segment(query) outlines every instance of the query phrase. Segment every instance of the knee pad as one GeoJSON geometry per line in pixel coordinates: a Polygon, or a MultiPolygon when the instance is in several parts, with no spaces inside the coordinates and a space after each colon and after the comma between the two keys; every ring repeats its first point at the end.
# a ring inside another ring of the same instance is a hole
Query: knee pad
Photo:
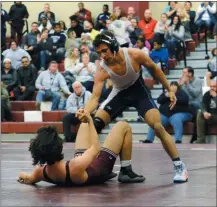
{"type": "Polygon", "coordinates": [[[104,120],[98,117],[94,117],[93,122],[94,120],[94,125],[97,132],[98,133],[102,132],[101,131],[105,126],[105,122],[103,121],[104,120]]]}

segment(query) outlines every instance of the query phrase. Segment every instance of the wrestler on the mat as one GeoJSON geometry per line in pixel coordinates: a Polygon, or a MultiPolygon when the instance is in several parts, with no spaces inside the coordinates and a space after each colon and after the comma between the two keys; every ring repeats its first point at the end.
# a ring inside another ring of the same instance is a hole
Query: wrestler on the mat
{"type": "Polygon", "coordinates": [[[162,71],[145,53],[138,49],[132,48],[120,48],[117,41],[112,33],[107,31],[96,36],[95,40],[92,42],[95,48],[101,58],[100,67],[98,68],[94,78],[94,85],[91,98],[84,109],[91,113],[97,109],[99,100],[105,80],[110,78],[113,83],[113,89],[107,99],[100,106],[95,115],[94,124],[98,133],[112,120],[113,120],[128,106],[132,106],[136,108],[140,116],[144,118],[147,124],[154,129],[156,136],[160,139],[165,150],[171,158],[173,162],[175,171],[176,173],[174,178],[174,182],[186,182],[188,179],[188,174],[184,164],[180,159],[174,142],[172,138],[165,130],[161,123],[160,114],[158,109],[150,94],[148,89],[144,83],[141,73],[141,66],[148,68],[161,83],[168,92],[171,103],[170,108],[175,107],[176,101],[176,96],[170,89],[167,79],[162,71]]]}
{"type": "Polygon", "coordinates": [[[63,141],[59,136],[55,128],[51,127],[44,127],[38,130],[36,138],[31,140],[29,150],[31,153],[33,160],[33,165],[37,165],[32,173],[21,172],[17,180],[22,183],[29,184],[33,184],[40,181],[44,181],[63,186],[84,185],[105,183],[108,179],[108,177],[111,173],[118,155],[120,156],[121,169],[118,177],[118,181],[124,183],[134,183],[143,182],[146,178],[133,172],[131,164],[132,142],[132,134],[130,126],[125,122],[119,122],[115,125],[110,133],[105,140],[102,149],[98,140],[98,135],[96,131],[90,114],[83,111],[84,110],[79,110],[77,113],[78,118],[81,117],[83,122],[88,122],[81,124],[76,138],[74,158],[69,161],[65,162],[62,155],[63,141]]]}

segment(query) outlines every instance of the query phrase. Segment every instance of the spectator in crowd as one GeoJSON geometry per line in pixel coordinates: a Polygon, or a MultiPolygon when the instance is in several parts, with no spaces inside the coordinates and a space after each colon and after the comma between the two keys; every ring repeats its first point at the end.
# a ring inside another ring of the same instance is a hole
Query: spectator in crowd
{"type": "Polygon", "coordinates": [[[183,24],[182,26],[181,21],[179,17],[178,16],[174,16],[171,23],[170,24],[168,28],[166,28],[165,37],[166,42],[165,43],[165,44],[168,49],[170,59],[171,58],[179,59],[178,57],[180,50],[180,40],[183,41],[184,39],[185,30],[183,24]]]}
{"type": "Polygon", "coordinates": [[[160,40],[154,40],[153,49],[150,54],[150,57],[158,66],[160,68],[164,71],[167,67],[168,69],[168,52],[167,48],[163,47],[162,48],[162,44],[160,40]]]}
{"type": "Polygon", "coordinates": [[[182,70],[186,70],[187,68],[187,73],[188,74],[184,73],[185,75],[181,78],[180,82],[179,82],[182,89],[188,94],[189,100],[189,104],[193,106],[195,109],[199,109],[200,108],[200,104],[202,99],[202,81],[197,77],[195,77],[194,73],[194,69],[191,67],[189,66],[185,68],[182,70]]]}
{"type": "MultiPolygon", "coordinates": [[[[159,110],[161,114],[161,122],[165,128],[169,125],[171,125],[174,131],[174,138],[176,143],[182,143],[183,130],[183,126],[184,122],[191,121],[193,116],[191,113],[192,113],[192,109],[188,107],[188,103],[189,99],[187,94],[182,90],[178,84],[178,82],[173,81],[170,85],[170,89],[174,92],[177,98],[176,106],[172,109],[170,109],[170,99],[168,93],[168,92],[163,93],[158,97],[157,101],[160,105],[159,110]]],[[[153,129],[149,127],[147,138],[144,142],[145,143],[153,143],[155,134],[153,129]]]]}
{"type": "Polygon", "coordinates": [[[192,41],[192,38],[190,24],[190,19],[189,15],[186,11],[183,6],[179,5],[181,6],[178,6],[176,14],[177,14],[177,17],[178,15],[180,19],[182,24],[184,27],[185,28],[184,39],[185,43],[187,41],[192,41]]]}
{"type": "Polygon", "coordinates": [[[67,32],[74,31],[76,34],[76,38],[81,38],[81,34],[85,31],[84,30],[83,26],[79,25],[79,21],[77,16],[75,15],[73,15],[69,17],[71,21],[71,26],[68,30],[67,32]]]}
{"type": "Polygon", "coordinates": [[[89,49],[92,51],[94,51],[93,44],[93,42],[91,38],[91,34],[88,32],[86,33],[82,33],[80,40],[80,45],[84,43],[88,45],[89,49]]]}
{"type": "Polygon", "coordinates": [[[154,29],[157,23],[157,21],[153,19],[152,18],[152,14],[151,10],[147,9],[146,11],[145,9],[144,15],[144,19],[140,20],[139,25],[138,23],[139,28],[143,31],[143,34],[146,40],[151,41],[153,39],[154,35],[154,29]]]}
{"type": "Polygon", "coordinates": [[[44,11],[40,12],[38,16],[38,22],[40,22],[42,16],[46,16],[50,23],[53,24],[55,23],[55,14],[54,13],[50,11],[50,6],[47,2],[44,6],[44,11]]]}
{"type": "Polygon", "coordinates": [[[216,42],[217,42],[217,21],[214,27],[213,34],[213,35],[216,42]]]}
{"type": "Polygon", "coordinates": [[[145,48],[145,39],[143,37],[139,37],[141,38],[138,38],[137,43],[137,48],[138,48],[144,52],[148,57],[149,55],[149,50],[146,46],[145,48]]]}
{"type": "Polygon", "coordinates": [[[3,66],[1,70],[1,80],[4,84],[9,94],[14,89],[17,83],[17,74],[16,70],[13,69],[11,60],[7,58],[3,60],[3,66]]]}
{"type": "Polygon", "coordinates": [[[3,9],[2,8],[2,4],[0,1],[1,11],[1,51],[5,50],[6,48],[6,30],[7,32],[6,27],[6,23],[9,19],[9,16],[7,12],[3,9]]]}
{"type": "Polygon", "coordinates": [[[35,83],[37,76],[37,72],[36,68],[32,65],[31,65],[29,60],[28,57],[24,56],[23,58],[22,56],[22,65],[17,71],[17,86],[14,90],[14,95],[16,100],[22,101],[27,100],[31,100],[34,94],[35,88],[35,83]]]}
{"type": "Polygon", "coordinates": [[[90,50],[87,44],[86,43],[82,43],[80,47],[80,52],[81,52],[80,56],[81,55],[85,53],[88,53],[89,54],[89,58],[91,63],[95,63],[95,65],[99,65],[100,59],[97,53],[90,50]]]}
{"type": "Polygon", "coordinates": [[[136,19],[134,18],[133,18],[129,21],[131,21],[131,25],[134,30],[131,32],[130,31],[130,36],[129,36],[131,43],[133,46],[135,45],[137,41],[139,36],[142,35],[142,30],[138,27],[138,23],[136,19]]]}
{"type": "Polygon", "coordinates": [[[204,26],[210,31],[213,26],[215,25],[216,21],[215,15],[216,11],[216,4],[212,2],[208,1],[205,1],[199,5],[197,12],[197,16],[198,16],[195,23],[197,27],[198,31],[204,26]]]}
{"type": "Polygon", "coordinates": [[[96,70],[96,65],[94,63],[90,62],[89,54],[88,53],[84,53],[83,55],[82,53],[82,62],[77,64],[75,67],[74,72],[74,73],[76,76],[76,80],[82,83],[82,84],[88,91],[92,92],[94,82],[93,81],[93,75],[95,74],[96,70]]]}
{"type": "Polygon", "coordinates": [[[68,88],[65,80],[61,73],[58,72],[58,63],[55,61],[51,61],[47,70],[42,72],[38,77],[35,84],[36,88],[39,90],[36,97],[36,105],[37,109],[40,109],[41,102],[46,101],[52,101],[51,111],[56,110],[57,111],[61,96],[61,94],[59,93],[60,87],[62,90],[66,95],[70,95],[71,93],[68,88]]]}
{"type": "Polygon", "coordinates": [[[129,47],[130,43],[130,37],[129,39],[130,33],[134,31],[134,28],[132,26],[130,21],[125,17],[121,17],[120,19],[117,19],[112,22],[109,26],[109,30],[110,30],[114,33],[115,37],[117,40],[121,48],[122,47],[129,47]]]}
{"type": "Polygon", "coordinates": [[[76,81],[77,82],[74,82],[72,86],[74,91],[68,98],[66,104],[66,109],[68,113],[64,115],[62,120],[63,122],[63,128],[64,138],[66,142],[70,142],[70,141],[74,142],[77,134],[71,132],[71,126],[75,126],[79,124],[80,124],[80,120],[74,115],[76,115],[76,111],[81,108],[84,108],[88,100],[90,99],[91,93],[84,88],[80,82],[76,81]]]}
{"type": "Polygon", "coordinates": [[[33,22],[31,26],[31,32],[24,36],[22,41],[23,49],[27,51],[30,55],[32,58],[33,64],[38,68],[40,67],[39,62],[39,56],[37,48],[37,36],[41,35],[38,29],[38,24],[37,22],[33,22]]]}
{"type": "Polygon", "coordinates": [[[131,6],[132,7],[128,7],[127,17],[130,22],[132,18],[133,19],[136,19],[136,22],[139,22],[140,20],[141,19],[137,16],[136,15],[135,8],[131,6]]]}
{"type": "Polygon", "coordinates": [[[114,15],[115,20],[118,19],[120,19],[122,16],[122,11],[120,7],[118,6],[114,8],[113,17],[114,15]]]}
{"type": "Polygon", "coordinates": [[[154,30],[155,35],[154,36],[154,40],[160,40],[163,44],[165,41],[165,33],[168,28],[168,24],[167,22],[168,18],[166,13],[162,13],[161,16],[161,20],[157,22],[157,23],[154,30]]]}
{"type": "Polygon", "coordinates": [[[74,48],[72,47],[68,53],[67,57],[65,59],[64,63],[65,71],[71,71],[69,72],[74,73],[75,66],[80,62],[80,53],[78,49],[79,48],[74,48]]]}
{"type": "Polygon", "coordinates": [[[11,106],[8,92],[6,88],[4,83],[2,81],[1,83],[1,119],[2,123],[4,121],[10,121],[12,116],[11,113],[11,106]]]}
{"type": "Polygon", "coordinates": [[[84,33],[90,33],[91,40],[92,42],[99,33],[99,31],[95,30],[93,27],[93,26],[92,22],[86,20],[83,22],[84,28],[84,33]]]}
{"type": "Polygon", "coordinates": [[[97,16],[96,23],[96,27],[95,25],[96,30],[101,31],[99,30],[106,29],[106,20],[107,20],[109,19],[111,14],[109,12],[109,8],[108,4],[104,4],[103,7],[103,13],[101,13],[97,16]]]}
{"type": "Polygon", "coordinates": [[[20,1],[15,1],[13,6],[12,4],[11,8],[10,6],[9,16],[9,20],[8,22],[11,26],[11,39],[13,39],[15,40],[17,33],[17,38],[18,44],[21,44],[22,38],[22,33],[24,25],[25,24],[24,21],[25,20],[29,17],[29,14],[25,5],[20,1]]]}
{"type": "Polygon", "coordinates": [[[169,1],[168,4],[169,5],[165,8],[163,13],[166,13],[168,18],[168,19],[172,21],[172,20],[174,17],[175,16],[176,16],[177,5],[177,1],[169,1]]]}
{"type": "Polygon", "coordinates": [[[213,48],[211,52],[213,57],[211,57],[213,58],[209,60],[208,67],[208,72],[206,72],[206,78],[207,86],[210,86],[210,83],[211,79],[215,78],[216,76],[217,78],[217,57],[216,59],[217,53],[217,48],[213,48]]]}
{"type": "Polygon", "coordinates": [[[47,63],[48,63],[52,56],[53,46],[53,41],[48,35],[49,30],[47,28],[43,28],[41,33],[40,36],[37,37],[37,47],[38,51],[40,54],[40,71],[44,71],[47,67],[47,63]]]}
{"type": "Polygon", "coordinates": [[[74,16],[75,14],[78,18],[80,25],[83,26],[84,21],[87,20],[91,22],[92,22],[92,16],[91,11],[88,10],[84,8],[84,3],[80,2],[79,4],[78,2],[78,6],[79,10],[76,12],[75,12],[74,16]]]}
{"type": "Polygon", "coordinates": [[[76,34],[74,30],[70,30],[70,31],[68,30],[67,34],[67,38],[65,44],[66,55],[65,53],[66,57],[68,53],[71,49],[72,48],[79,48],[80,46],[78,39],[76,38],[76,34]]]}
{"type": "Polygon", "coordinates": [[[193,35],[194,32],[195,34],[197,30],[194,21],[195,23],[196,12],[191,10],[192,6],[192,3],[190,1],[186,1],[184,5],[184,7],[186,11],[189,16],[190,20],[190,30],[193,35]]]}
{"type": "Polygon", "coordinates": [[[46,28],[50,31],[52,29],[52,25],[48,19],[45,15],[41,15],[38,29],[40,32],[45,28],[46,28]]]}
{"type": "Polygon", "coordinates": [[[20,48],[15,41],[11,41],[9,45],[10,49],[8,49],[2,52],[3,58],[6,59],[6,58],[11,60],[12,66],[14,69],[18,69],[20,67],[21,63],[21,59],[23,56],[27,56],[31,61],[31,58],[28,52],[23,49],[20,48]]]}
{"type": "Polygon", "coordinates": [[[64,59],[65,55],[65,47],[66,37],[61,31],[61,27],[59,23],[56,23],[54,27],[55,32],[54,33],[49,35],[49,36],[53,41],[53,54],[52,54],[54,58],[57,62],[61,62],[64,59]]]}
{"type": "Polygon", "coordinates": [[[206,141],[205,134],[206,136],[206,128],[210,125],[215,125],[216,127],[217,119],[217,85],[216,81],[212,80],[210,86],[210,90],[205,93],[202,100],[201,107],[201,111],[198,112],[197,117],[197,139],[196,143],[205,143],[206,141]]]}
{"type": "Polygon", "coordinates": [[[61,27],[61,31],[66,34],[67,30],[67,28],[65,23],[62,19],[60,22],[59,20],[59,23],[61,27]]]}

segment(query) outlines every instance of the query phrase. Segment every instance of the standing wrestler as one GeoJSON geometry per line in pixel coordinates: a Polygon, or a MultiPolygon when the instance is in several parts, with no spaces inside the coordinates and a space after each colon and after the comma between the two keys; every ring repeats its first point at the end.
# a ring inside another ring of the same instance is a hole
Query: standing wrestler
{"type": "Polygon", "coordinates": [[[85,108],[85,110],[91,113],[98,107],[98,103],[105,80],[110,78],[113,83],[113,89],[109,96],[100,106],[95,115],[94,124],[98,133],[112,120],[113,120],[128,106],[132,106],[136,108],[139,113],[146,121],[149,126],[154,129],[155,133],[160,139],[165,150],[171,158],[173,162],[175,171],[176,173],[174,178],[174,182],[186,182],[188,179],[188,174],[184,164],[180,159],[174,142],[172,138],[165,130],[161,123],[160,114],[145,84],[140,72],[142,66],[151,70],[156,78],[158,78],[164,87],[168,91],[168,95],[171,101],[170,108],[172,109],[176,103],[176,97],[172,91],[170,91],[170,87],[164,74],[151,59],[138,49],[128,48],[120,48],[114,36],[111,32],[107,31],[98,35],[94,41],[93,44],[101,58],[102,59],[99,67],[95,75],[94,85],[92,95],[85,108]]]}
{"type": "Polygon", "coordinates": [[[125,122],[118,122],[113,128],[111,132],[106,138],[102,149],[98,140],[98,136],[94,126],[93,121],[89,113],[84,112],[82,109],[77,112],[78,119],[82,117],[81,121],[86,122],[81,124],[77,136],[75,146],[75,158],[65,162],[62,155],[63,141],[59,136],[55,128],[51,127],[44,127],[38,130],[36,138],[31,140],[30,147],[29,149],[33,159],[33,165],[37,165],[33,172],[29,174],[24,172],[21,172],[17,180],[22,183],[29,184],[33,184],[43,180],[57,185],[68,186],[94,184],[98,184],[106,182],[111,173],[117,156],[120,155],[121,169],[119,174],[118,181],[124,183],[134,183],[143,182],[145,178],[133,172],[131,164],[132,142],[132,134],[130,126],[125,122]]]}

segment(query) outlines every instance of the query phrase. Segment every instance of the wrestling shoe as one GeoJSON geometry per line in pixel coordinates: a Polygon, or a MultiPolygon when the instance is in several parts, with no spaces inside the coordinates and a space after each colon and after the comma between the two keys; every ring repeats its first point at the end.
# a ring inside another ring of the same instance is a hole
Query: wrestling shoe
{"type": "Polygon", "coordinates": [[[183,162],[181,161],[175,161],[174,164],[174,168],[176,175],[175,173],[174,180],[173,178],[174,183],[183,183],[188,181],[188,173],[186,168],[183,162]]]}
{"type": "Polygon", "coordinates": [[[112,172],[108,175],[107,179],[109,180],[115,178],[117,175],[117,173],[112,172]]]}
{"type": "Polygon", "coordinates": [[[118,181],[122,183],[139,183],[145,181],[145,177],[144,177],[141,175],[137,175],[137,174],[133,172],[131,165],[123,168],[121,168],[121,170],[118,177],[118,181]]]}

